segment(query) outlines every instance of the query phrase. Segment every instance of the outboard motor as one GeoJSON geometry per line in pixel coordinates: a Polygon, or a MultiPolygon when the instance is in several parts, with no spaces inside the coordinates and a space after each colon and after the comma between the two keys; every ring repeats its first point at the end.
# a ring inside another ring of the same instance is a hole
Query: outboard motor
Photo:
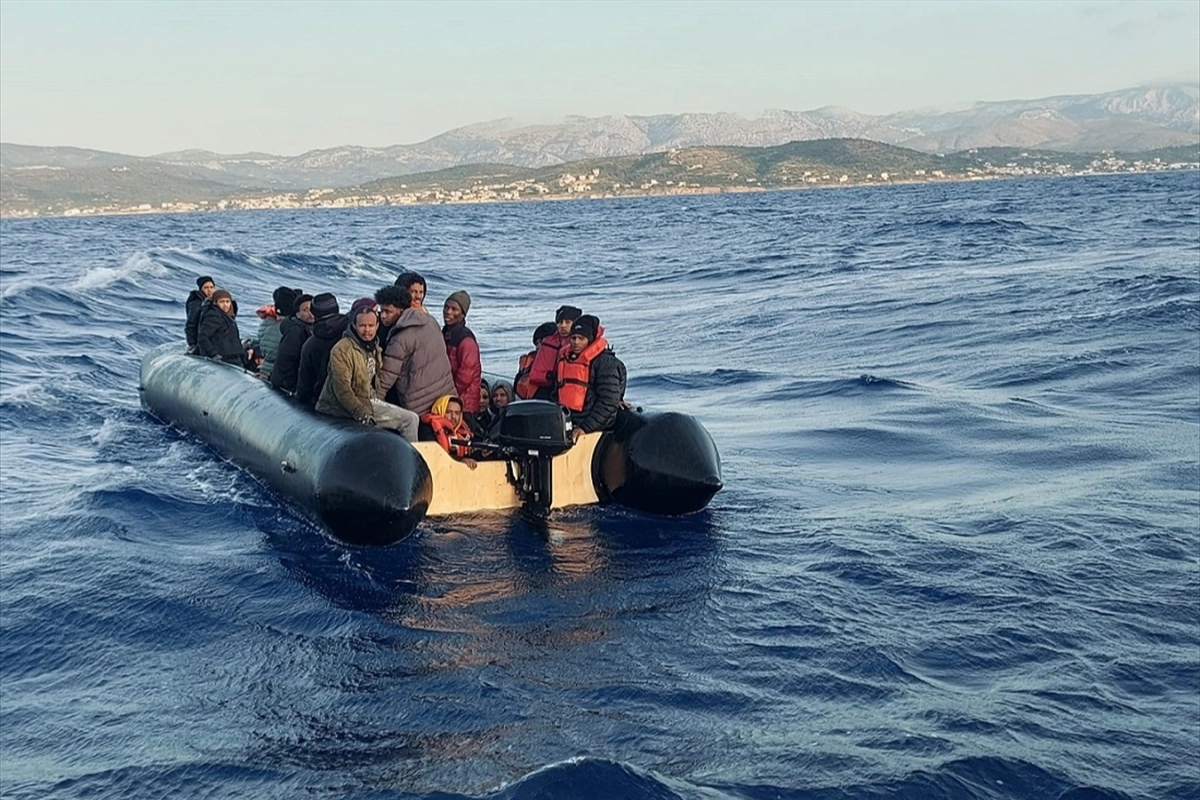
{"type": "Polygon", "coordinates": [[[548,518],[552,504],[552,458],[572,448],[573,441],[564,409],[555,403],[543,400],[521,400],[504,407],[495,428],[494,443],[508,462],[508,479],[515,487],[526,511],[538,519],[548,518]]]}

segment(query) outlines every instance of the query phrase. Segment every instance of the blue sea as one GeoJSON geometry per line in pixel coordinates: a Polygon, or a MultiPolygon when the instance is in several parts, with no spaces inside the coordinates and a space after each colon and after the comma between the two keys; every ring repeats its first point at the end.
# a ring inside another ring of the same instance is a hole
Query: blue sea
{"type": "Polygon", "coordinates": [[[1181,173],[600,201],[24,220],[0,224],[0,795],[6,798],[495,798],[658,798],[664,800],[867,800],[871,798],[1200,798],[1200,173],[1181,173]],[[139,409],[138,363],[152,346],[182,338],[185,296],[208,273],[239,299],[244,334],[277,284],[337,293],[344,306],[412,268],[428,277],[431,307],[464,288],[487,372],[511,376],[534,328],[567,301],[599,315],[629,372],[632,403],[696,415],[720,448],[726,486],[702,514],[661,519],[610,506],[568,510],[542,531],[506,514],[426,521],[411,538],[385,549],[348,548],[240,469],[139,409]]]}

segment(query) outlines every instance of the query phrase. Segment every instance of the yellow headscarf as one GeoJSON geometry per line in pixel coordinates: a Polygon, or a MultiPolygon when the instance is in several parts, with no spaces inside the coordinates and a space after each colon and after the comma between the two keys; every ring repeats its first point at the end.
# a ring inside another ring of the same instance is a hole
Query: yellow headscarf
{"type": "Polygon", "coordinates": [[[445,416],[449,404],[452,400],[462,405],[461,400],[455,396],[451,395],[445,395],[438,398],[433,404],[431,408],[431,414],[438,416],[445,416]]]}

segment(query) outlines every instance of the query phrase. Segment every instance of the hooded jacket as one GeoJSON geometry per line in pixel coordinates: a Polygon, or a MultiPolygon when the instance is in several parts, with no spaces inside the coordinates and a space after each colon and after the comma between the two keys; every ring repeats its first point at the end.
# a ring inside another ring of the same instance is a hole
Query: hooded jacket
{"type": "Polygon", "coordinates": [[[318,413],[364,421],[373,416],[372,400],[376,397],[375,379],[382,359],[382,353],[374,338],[364,343],[349,326],[329,352],[327,377],[315,408],[318,413]]]}
{"type": "Polygon", "coordinates": [[[482,373],[479,348],[473,332],[466,326],[464,321],[451,326],[446,326],[442,329],[446,352],[449,359],[456,395],[461,398],[465,413],[477,413],[480,409],[480,385],[482,373]]]}
{"type": "Polygon", "coordinates": [[[378,383],[379,394],[387,400],[408,409],[419,415],[429,412],[435,400],[442,396],[456,394],[447,347],[437,322],[427,313],[419,309],[410,308],[403,311],[389,332],[378,383]]]}
{"type": "Polygon", "coordinates": [[[298,378],[301,350],[304,344],[312,334],[312,326],[295,317],[289,317],[280,323],[281,338],[274,366],[269,376],[273,387],[289,392],[295,392],[298,378]]]}
{"type": "Polygon", "coordinates": [[[298,401],[310,408],[314,407],[323,389],[326,380],[330,352],[347,328],[347,317],[342,313],[314,322],[311,337],[302,344],[295,394],[298,401]]]}
{"type": "Polygon", "coordinates": [[[217,358],[228,363],[237,364],[244,367],[249,367],[236,322],[231,315],[227,314],[210,300],[205,300],[199,313],[196,342],[199,355],[211,358],[217,358]]]}
{"type": "MultiPolygon", "coordinates": [[[[498,420],[502,409],[494,405],[489,397],[488,406],[475,415],[474,428],[479,436],[488,436],[498,420]]],[[[514,388],[511,383],[501,380],[496,380],[491,387],[491,396],[495,393],[498,388],[502,388],[507,392],[510,404],[519,399],[514,393],[514,388]]]]}

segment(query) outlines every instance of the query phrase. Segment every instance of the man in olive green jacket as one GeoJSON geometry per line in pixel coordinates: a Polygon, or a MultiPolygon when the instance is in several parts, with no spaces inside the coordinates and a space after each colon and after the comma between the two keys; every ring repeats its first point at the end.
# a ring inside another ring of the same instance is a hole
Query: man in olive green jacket
{"type": "Polygon", "coordinates": [[[364,424],[374,425],[398,431],[411,443],[417,440],[419,417],[411,411],[379,400],[376,395],[376,376],[382,361],[382,352],[375,342],[375,336],[378,329],[378,318],[373,308],[367,308],[356,313],[342,338],[333,346],[329,356],[328,375],[316,406],[316,412],[332,416],[352,418],[364,424]]]}

